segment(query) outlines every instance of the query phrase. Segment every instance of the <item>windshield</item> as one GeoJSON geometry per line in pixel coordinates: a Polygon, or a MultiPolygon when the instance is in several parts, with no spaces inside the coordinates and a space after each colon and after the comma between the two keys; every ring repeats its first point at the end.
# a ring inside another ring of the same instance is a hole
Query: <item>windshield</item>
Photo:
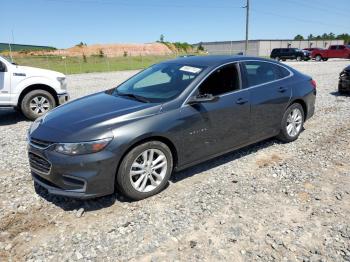
{"type": "Polygon", "coordinates": [[[152,66],[131,78],[117,87],[117,88],[113,90],[112,94],[116,96],[123,96],[139,100],[145,102],[163,102],[171,100],[181,94],[193,81],[203,71],[204,67],[163,63],[152,66]]]}

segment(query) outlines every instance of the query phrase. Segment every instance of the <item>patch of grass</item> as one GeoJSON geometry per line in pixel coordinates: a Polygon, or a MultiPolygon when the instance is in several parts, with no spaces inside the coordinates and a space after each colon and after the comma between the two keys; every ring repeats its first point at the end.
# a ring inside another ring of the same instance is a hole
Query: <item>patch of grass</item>
{"type": "Polygon", "coordinates": [[[13,61],[20,65],[29,66],[52,70],[64,73],[65,74],[74,74],[94,72],[104,72],[113,71],[132,70],[143,69],[153,64],[163,61],[175,58],[175,54],[170,56],[136,56],[110,57],[93,56],[84,58],[82,57],[72,57],[50,56],[39,56],[17,57],[13,61]]]}

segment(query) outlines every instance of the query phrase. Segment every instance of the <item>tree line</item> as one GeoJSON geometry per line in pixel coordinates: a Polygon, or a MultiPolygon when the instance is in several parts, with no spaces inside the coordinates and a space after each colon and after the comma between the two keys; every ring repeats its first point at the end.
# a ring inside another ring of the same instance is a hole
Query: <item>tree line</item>
{"type": "Polygon", "coordinates": [[[304,36],[303,36],[299,34],[294,37],[294,40],[345,40],[343,41],[347,44],[350,44],[350,34],[346,33],[341,34],[337,35],[331,32],[332,33],[325,33],[321,35],[314,36],[313,34],[309,34],[305,39],[304,36]]]}

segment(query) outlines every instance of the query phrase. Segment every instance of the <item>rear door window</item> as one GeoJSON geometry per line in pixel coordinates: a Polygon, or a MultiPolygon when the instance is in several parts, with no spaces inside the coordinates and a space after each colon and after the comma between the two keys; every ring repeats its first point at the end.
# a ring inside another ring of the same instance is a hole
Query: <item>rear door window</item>
{"type": "Polygon", "coordinates": [[[265,62],[259,61],[249,61],[243,63],[243,67],[246,73],[246,79],[248,87],[254,86],[267,83],[273,81],[281,79],[286,77],[290,75],[290,71],[276,64],[272,63],[265,62]]]}

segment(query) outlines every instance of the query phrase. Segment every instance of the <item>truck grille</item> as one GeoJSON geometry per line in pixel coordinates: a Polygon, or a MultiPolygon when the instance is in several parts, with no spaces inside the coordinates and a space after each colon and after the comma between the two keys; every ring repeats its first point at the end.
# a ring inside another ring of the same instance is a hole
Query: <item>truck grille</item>
{"type": "Polygon", "coordinates": [[[35,147],[37,147],[43,149],[48,147],[54,143],[46,141],[45,141],[37,139],[31,138],[30,139],[30,143],[35,147]]]}
{"type": "Polygon", "coordinates": [[[49,173],[51,168],[51,165],[48,161],[41,157],[32,153],[29,153],[29,160],[30,166],[34,171],[38,171],[42,173],[47,174],[49,173]]]}

